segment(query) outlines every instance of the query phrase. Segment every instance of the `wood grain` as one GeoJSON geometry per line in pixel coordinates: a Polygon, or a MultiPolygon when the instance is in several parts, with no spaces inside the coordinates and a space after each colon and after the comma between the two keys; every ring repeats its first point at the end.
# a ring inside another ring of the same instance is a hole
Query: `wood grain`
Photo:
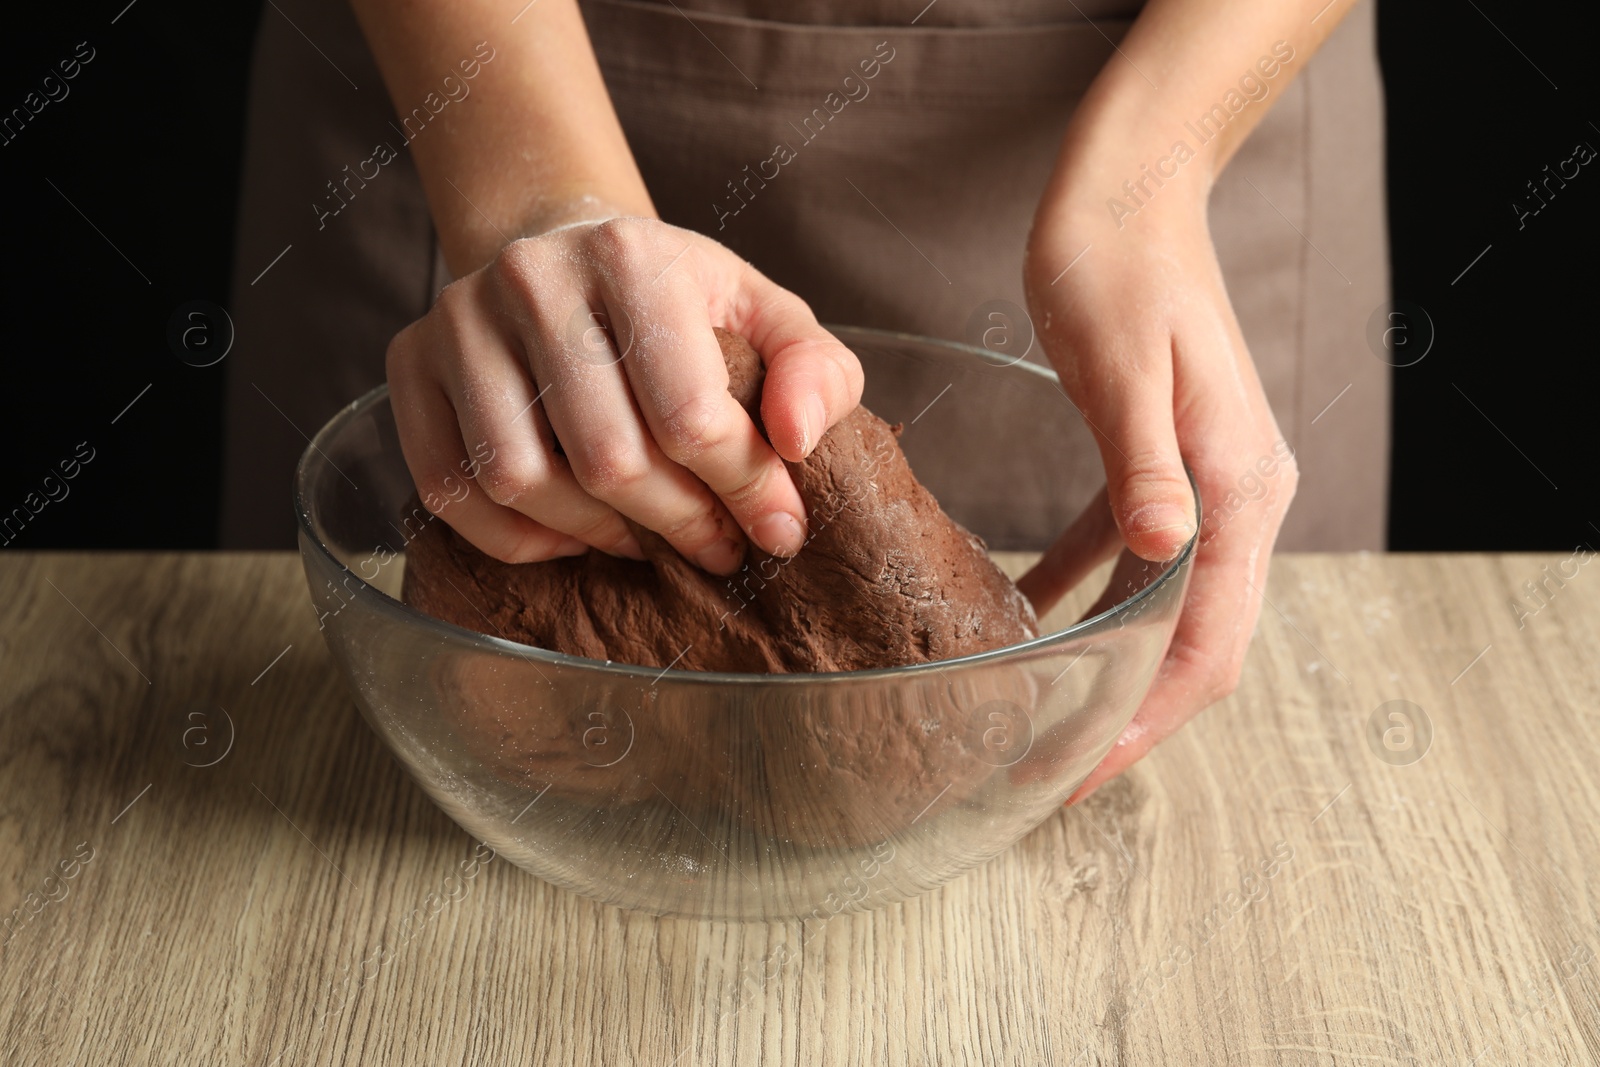
{"type": "Polygon", "coordinates": [[[1510,601],[1564,557],[1286,556],[1277,561],[1242,688],[1078,808],[1062,811],[1002,857],[938,892],[877,912],[771,927],[658,919],[588,903],[495,860],[472,867],[473,842],[425,799],[362,723],[318,636],[296,559],[274,555],[6,555],[0,566],[0,915],[14,915],[0,948],[0,1062],[7,1064],[919,1064],[1575,1064],[1600,1062],[1600,824],[1599,572],[1584,568],[1520,626],[1510,601]],[[1368,743],[1367,719],[1395,698],[1420,706],[1433,730],[1421,760],[1368,743]],[[429,917],[405,919],[444,886],[466,887],[429,917]]]}

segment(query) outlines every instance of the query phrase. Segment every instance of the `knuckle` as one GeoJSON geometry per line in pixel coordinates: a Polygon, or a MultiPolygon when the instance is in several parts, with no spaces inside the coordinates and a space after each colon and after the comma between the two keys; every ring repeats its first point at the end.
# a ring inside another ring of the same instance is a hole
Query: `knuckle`
{"type": "Polygon", "coordinates": [[[427,470],[418,473],[415,479],[422,506],[430,513],[441,517],[451,506],[465,499],[469,491],[463,480],[447,470],[427,470]]]}
{"type": "Polygon", "coordinates": [[[786,471],[781,460],[774,456],[766,462],[761,463],[753,473],[748,474],[742,482],[730,490],[718,495],[736,510],[744,511],[749,505],[764,498],[774,476],[781,471],[786,471]]]}
{"type": "Polygon", "coordinates": [[[658,531],[666,540],[683,552],[692,554],[722,539],[723,531],[715,506],[709,502],[698,503],[693,510],[677,520],[666,523],[664,529],[658,531]]]}
{"type": "Polygon", "coordinates": [[[385,376],[391,380],[405,376],[410,371],[412,355],[420,349],[418,342],[420,320],[407,326],[397,333],[388,343],[385,354],[385,376]]]}
{"type": "Polygon", "coordinates": [[[1202,689],[1206,705],[1217,704],[1234,695],[1234,691],[1238,688],[1238,677],[1231,675],[1224,677],[1219,676],[1215,678],[1210,678],[1202,689]]]}
{"type": "Polygon", "coordinates": [[[648,476],[650,471],[649,459],[644,450],[609,435],[600,435],[585,442],[569,460],[580,486],[592,496],[604,500],[627,496],[636,491],[648,476]]]}
{"type": "Polygon", "coordinates": [[[550,558],[563,539],[562,535],[543,527],[522,527],[509,529],[483,538],[484,543],[476,545],[489,555],[508,563],[522,563],[539,562],[550,558]]]}
{"type": "Polygon", "coordinates": [[[1230,670],[1217,670],[1208,680],[1204,687],[1205,699],[1206,704],[1213,704],[1225,699],[1230,696],[1236,691],[1239,681],[1238,671],[1230,670]]]}
{"type": "Polygon", "coordinates": [[[841,391],[858,399],[864,386],[864,371],[858,358],[852,350],[842,344],[831,344],[824,347],[828,357],[827,363],[839,377],[841,391]]]}
{"type": "Polygon", "coordinates": [[[1242,652],[1230,651],[1213,660],[1203,670],[1201,688],[1206,705],[1212,704],[1227,698],[1236,691],[1242,674],[1243,664],[1242,652]]]}
{"type": "MultiPolygon", "coordinates": [[[[519,280],[533,273],[532,266],[538,254],[537,247],[537,240],[532,238],[521,238],[504,245],[491,262],[488,269],[492,277],[502,281],[519,280]]],[[[457,283],[451,283],[441,294],[449,292],[456,287],[457,283]]]]}
{"type": "Polygon", "coordinates": [[[1296,457],[1292,454],[1280,464],[1280,483],[1282,487],[1285,503],[1294,497],[1300,481],[1300,470],[1296,457]]]}
{"type": "MultiPolygon", "coordinates": [[[[498,294],[501,302],[516,314],[518,309],[535,310],[546,305],[554,296],[555,272],[543,269],[544,257],[536,239],[524,238],[505,245],[486,270],[490,280],[490,291],[498,294]]],[[[451,303],[458,307],[471,299],[462,283],[458,282],[447,287],[441,294],[437,307],[449,307],[445,300],[457,289],[451,303]]]]}
{"type": "Polygon", "coordinates": [[[589,544],[604,547],[611,547],[621,543],[628,537],[630,532],[617,514],[609,509],[604,509],[578,519],[564,528],[563,532],[589,544]]]}
{"type": "Polygon", "coordinates": [[[526,532],[520,537],[514,550],[518,556],[516,562],[536,562],[550,559],[565,540],[564,535],[549,528],[526,532]]]}
{"type": "Polygon", "coordinates": [[[602,262],[617,264],[626,264],[644,254],[654,244],[648,220],[626,217],[618,217],[606,220],[585,231],[582,240],[585,249],[602,262]]]}
{"type": "Polygon", "coordinates": [[[469,292],[471,285],[470,279],[465,278],[452,281],[443,286],[428,313],[435,316],[459,314],[463,305],[471,300],[469,292]]]}
{"type": "Polygon", "coordinates": [[[1249,499],[1263,499],[1265,504],[1259,521],[1268,526],[1273,526],[1288,508],[1296,493],[1299,482],[1299,471],[1297,463],[1292,453],[1285,458],[1277,458],[1274,452],[1262,452],[1275,458],[1266,466],[1260,460],[1252,467],[1246,477],[1252,482],[1253,493],[1249,499]]]}
{"type": "Polygon", "coordinates": [[[728,442],[732,434],[725,417],[726,409],[722,401],[728,394],[719,397],[706,393],[696,393],[662,417],[658,441],[665,455],[682,466],[693,467],[706,452],[720,448],[728,442]]]}
{"type": "MultiPolygon", "coordinates": [[[[858,357],[846,346],[827,334],[819,334],[795,345],[792,350],[800,363],[822,378],[825,388],[835,390],[841,395],[858,394],[864,382],[864,373],[858,357]]],[[[795,307],[785,309],[789,314],[810,316],[810,308],[796,297],[792,297],[795,307]]]]}
{"type": "Polygon", "coordinates": [[[1237,688],[1243,665],[1243,649],[1209,650],[1188,642],[1175,642],[1169,652],[1169,657],[1194,678],[1196,693],[1202,706],[1208,706],[1229,697],[1237,688]]]}
{"type": "Polygon", "coordinates": [[[1136,496],[1142,498],[1170,493],[1186,494],[1189,488],[1187,479],[1180,464],[1175,463],[1166,454],[1152,450],[1145,450],[1128,454],[1126,464],[1119,479],[1120,487],[1124,496],[1136,496]]]}
{"type": "Polygon", "coordinates": [[[495,503],[503,506],[512,507],[543,480],[546,468],[536,457],[526,454],[514,455],[502,448],[496,448],[496,462],[480,469],[476,479],[486,496],[495,503]]]}
{"type": "Polygon", "coordinates": [[[842,345],[829,342],[820,342],[806,349],[803,357],[821,388],[822,395],[832,404],[840,405],[841,412],[859,402],[864,383],[864,373],[856,356],[842,345]]]}

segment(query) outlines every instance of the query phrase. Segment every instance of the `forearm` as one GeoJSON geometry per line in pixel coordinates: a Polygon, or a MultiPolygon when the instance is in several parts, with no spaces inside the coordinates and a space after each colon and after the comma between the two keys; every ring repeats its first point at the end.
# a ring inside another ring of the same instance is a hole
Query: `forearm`
{"type": "Polygon", "coordinates": [[[655,212],[612,107],[575,0],[540,0],[524,8],[525,0],[351,0],[405,129],[450,269],[458,278],[482,266],[508,241],[573,221],[621,214],[654,216],[655,212]]]}
{"type": "Polygon", "coordinates": [[[1067,131],[1041,214],[1096,213],[1120,226],[1145,206],[1158,200],[1181,209],[1203,205],[1218,174],[1351,7],[1353,0],[1193,0],[1150,0],[1082,101],[1067,131]],[[1119,199],[1129,212],[1111,206],[1119,199]]]}

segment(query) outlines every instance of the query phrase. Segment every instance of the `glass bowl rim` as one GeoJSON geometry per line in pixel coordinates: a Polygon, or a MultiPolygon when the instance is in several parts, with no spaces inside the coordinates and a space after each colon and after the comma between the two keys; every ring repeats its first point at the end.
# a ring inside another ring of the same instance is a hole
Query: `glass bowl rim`
{"type": "MultiPolygon", "coordinates": [[[[559,667],[578,668],[623,677],[648,677],[652,687],[664,681],[685,684],[744,685],[755,683],[780,685],[863,682],[957,669],[964,671],[1066,643],[1132,610],[1174,580],[1194,554],[1199,535],[1198,520],[1196,533],[1143,589],[1101,612],[1056,631],[1026,641],[956,658],[873,670],[803,673],[776,673],[697,671],[640,666],[569,655],[485,634],[436,619],[373,586],[345,565],[314,531],[306,498],[306,486],[313,454],[327,460],[321,445],[337,436],[352,419],[388,400],[390,387],[384,382],[346,405],[311,438],[297,463],[294,478],[294,505],[299,534],[331,564],[353,578],[360,588],[346,590],[372,596],[374,609],[403,624],[420,625],[444,639],[479,650],[559,667]]],[[[855,337],[867,342],[907,342],[941,351],[942,357],[976,357],[997,368],[1018,368],[1059,389],[1059,377],[1054,371],[1032,363],[1002,358],[987,350],[964,344],[897,331],[823,324],[838,338],[855,337]]],[[[1196,515],[1201,513],[1196,490],[1196,515]]]]}

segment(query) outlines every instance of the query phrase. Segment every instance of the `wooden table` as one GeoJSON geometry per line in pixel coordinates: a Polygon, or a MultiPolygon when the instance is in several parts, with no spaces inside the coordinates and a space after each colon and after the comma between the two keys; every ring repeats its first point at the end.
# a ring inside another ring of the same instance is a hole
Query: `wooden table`
{"type": "Polygon", "coordinates": [[[9,555],[0,558],[0,915],[0,1063],[11,1064],[794,1064],[1592,1064],[1600,1061],[1600,773],[1600,570],[1565,562],[1566,583],[1550,580],[1567,557],[1289,556],[1278,559],[1242,688],[1087,802],[1053,817],[1007,854],[938,892],[877,912],[772,927],[659,919],[590,903],[498,861],[472,865],[473,842],[422,795],[360,719],[318,635],[297,561],[289,555],[9,555]],[[400,938],[396,921],[449,883],[465,891],[400,938]],[[1526,583],[1545,581],[1545,606],[1511,607],[1526,583]],[[1406,719],[1379,712],[1392,699],[1413,702],[1406,719]]]}

